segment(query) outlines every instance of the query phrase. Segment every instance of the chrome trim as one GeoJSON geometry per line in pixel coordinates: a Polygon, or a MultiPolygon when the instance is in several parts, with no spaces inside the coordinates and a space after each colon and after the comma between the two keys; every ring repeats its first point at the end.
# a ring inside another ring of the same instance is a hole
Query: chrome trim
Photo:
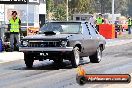
{"type": "Polygon", "coordinates": [[[58,41],[41,41],[37,40],[39,41],[28,41],[33,43],[36,42],[34,43],[38,42],[36,43],[43,42],[60,42],[58,41]]]}
{"type": "Polygon", "coordinates": [[[37,47],[19,47],[19,51],[24,52],[32,51],[31,52],[37,51],[35,52],[39,51],[37,52],[46,51],[48,52],[49,51],[73,51],[73,47],[50,47],[52,48],[46,47],[43,48],[39,47],[35,48],[37,47]]]}

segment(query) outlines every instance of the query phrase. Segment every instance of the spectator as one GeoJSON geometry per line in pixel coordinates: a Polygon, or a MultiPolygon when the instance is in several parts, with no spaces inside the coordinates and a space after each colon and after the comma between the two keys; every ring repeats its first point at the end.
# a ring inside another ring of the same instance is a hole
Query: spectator
{"type": "Polygon", "coordinates": [[[96,21],[93,15],[92,15],[89,20],[89,23],[91,23],[91,25],[95,26],[95,21],[96,21]]]}
{"type": "Polygon", "coordinates": [[[96,20],[96,27],[99,32],[99,25],[103,23],[104,21],[103,16],[102,18],[102,14],[99,14],[99,16],[96,20]]]}
{"type": "Polygon", "coordinates": [[[17,12],[16,11],[12,11],[12,16],[9,21],[9,23],[10,27],[9,25],[10,31],[10,41],[11,47],[11,51],[14,51],[14,47],[16,46],[18,49],[20,38],[20,26],[21,28],[20,24],[21,26],[21,21],[17,16],[17,12]],[[14,40],[16,39],[17,44],[15,45],[14,43],[15,41],[14,40]]]}
{"type": "Polygon", "coordinates": [[[131,32],[132,20],[129,16],[128,18],[128,34],[131,34],[131,32]]]}

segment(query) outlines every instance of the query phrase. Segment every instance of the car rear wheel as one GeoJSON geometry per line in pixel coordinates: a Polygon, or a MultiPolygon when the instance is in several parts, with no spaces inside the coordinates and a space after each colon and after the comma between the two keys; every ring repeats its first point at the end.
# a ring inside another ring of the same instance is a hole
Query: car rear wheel
{"type": "Polygon", "coordinates": [[[102,57],[102,52],[101,47],[99,47],[94,55],[89,56],[90,60],[90,62],[95,63],[99,63],[101,61],[102,57]]]}
{"type": "Polygon", "coordinates": [[[24,60],[27,68],[32,68],[34,60],[33,60],[32,56],[29,55],[31,54],[24,53],[24,60]]]}
{"type": "Polygon", "coordinates": [[[78,47],[75,47],[73,51],[73,54],[71,60],[72,67],[76,68],[79,64],[80,60],[80,52],[78,47]]]}

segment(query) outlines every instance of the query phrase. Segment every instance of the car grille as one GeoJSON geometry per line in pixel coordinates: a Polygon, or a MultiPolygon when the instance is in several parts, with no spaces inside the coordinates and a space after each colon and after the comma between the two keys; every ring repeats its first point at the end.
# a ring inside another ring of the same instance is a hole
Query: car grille
{"type": "Polygon", "coordinates": [[[60,42],[58,41],[40,41],[42,42],[34,41],[30,41],[28,47],[60,47],[60,42]]]}

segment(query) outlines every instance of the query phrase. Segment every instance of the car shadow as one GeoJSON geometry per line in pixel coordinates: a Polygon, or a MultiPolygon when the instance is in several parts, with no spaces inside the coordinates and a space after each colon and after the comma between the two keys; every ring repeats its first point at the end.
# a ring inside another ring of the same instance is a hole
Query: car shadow
{"type": "MultiPolygon", "coordinates": [[[[66,61],[64,62],[60,64],[59,64],[52,62],[47,64],[43,63],[40,63],[36,65],[32,65],[34,66],[31,68],[27,68],[26,66],[21,68],[13,69],[16,70],[53,70],[66,69],[72,69],[72,65],[71,67],[70,62],[66,61]]],[[[44,61],[43,60],[43,62],[44,62],[44,61]]]]}
{"type": "MultiPolygon", "coordinates": [[[[26,66],[24,67],[13,69],[14,70],[53,70],[66,69],[73,69],[73,68],[70,61],[65,61],[62,63],[58,64],[51,61],[50,63],[46,64],[45,65],[44,61],[41,63],[36,64],[38,65],[33,65],[33,67],[31,68],[27,68],[26,66]]],[[[90,62],[86,62],[82,60],[81,59],[79,66],[82,65],[80,66],[87,64],[91,63],[90,62]]]]}

